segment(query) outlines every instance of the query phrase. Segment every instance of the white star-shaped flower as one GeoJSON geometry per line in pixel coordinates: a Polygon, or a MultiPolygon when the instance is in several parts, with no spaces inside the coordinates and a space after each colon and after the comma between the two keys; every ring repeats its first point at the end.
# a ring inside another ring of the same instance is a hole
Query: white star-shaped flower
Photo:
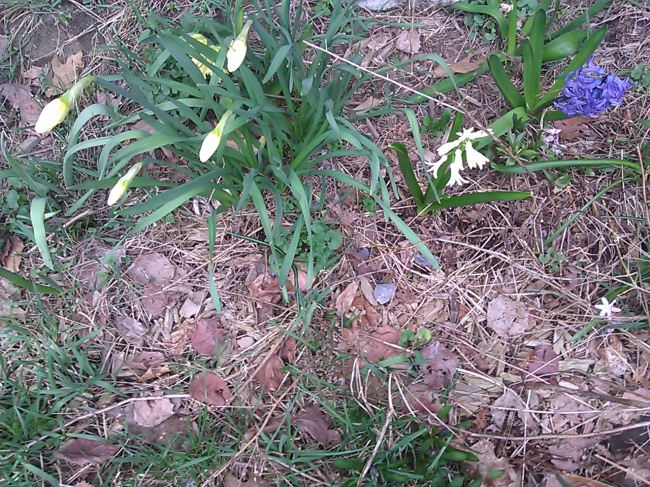
{"type": "Polygon", "coordinates": [[[616,302],[616,298],[612,302],[608,302],[607,298],[603,297],[601,300],[602,304],[595,305],[596,309],[600,310],[599,316],[604,318],[611,319],[613,314],[620,312],[622,310],[619,308],[614,306],[616,302]]]}

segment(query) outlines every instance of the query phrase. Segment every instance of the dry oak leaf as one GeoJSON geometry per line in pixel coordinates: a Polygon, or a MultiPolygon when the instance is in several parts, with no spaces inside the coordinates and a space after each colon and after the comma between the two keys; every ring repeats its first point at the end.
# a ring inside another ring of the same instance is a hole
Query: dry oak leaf
{"type": "Polygon", "coordinates": [[[577,116],[562,120],[554,121],[553,124],[555,128],[560,130],[559,138],[569,141],[575,140],[583,137],[591,133],[590,127],[587,123],[594,120],[593,118],[582,116],[577,116]]]}
{"type": "Polygon", "coordinates": [[[215,373],[211,372],[204,372],[195,377],[189,386],[189,393],[191,397],[197,400],[217,407],[223,406],[231,399],[232,394],[225,380],[215,373]]]}
{"type": "Polygon", "coordinates": [[[340,442],[340,436],[338,431],[329,429],[329,423],[326,417],[318,406],[309,406],[295,416],[295,422],[303,432],[317,442],[326,447],[331,444],[340,442]]]}
{"type": "Polygon", "coordinates": [[[474,444],[471,448],[479,458],[479,462],[468,464],[469,469],[478,473],[485,479],[490,478],[490,472],[501,470],[505,471],[501,476],[494,480],[489,485],[496,487],[517,487],[521,485],[521,473],[512,466],[506,457],[497,458],[495,454],[495,445],[490,439],[484,439],[474,444]]]}
{"type": "Polygon", "coordinates": [[[402,347],[397,346],[400,340],[402,335],[401,331],[389,326],[385,326],[379,328],[370,335],[360,334],[358,345],[361,355],[371,362],[376,362],[398,356],[404,353],[402,347]]]}
{"type": "Polygon", "coordinates": [[[107,461],[117,454],[120,449],[120,445],[110,444],[102,440],[96,440],[84,438],[74,438],[64,443],[54,455],[56,459],[64,460],[72,464],[81,466],[96,463],[101,463],[107,461]]]}
{"type": "Polygon", "coordinates": [[[228,472],[224,478],[223,487],[271,487],[268,483],[260,481],[255,481],[251,478],[245,482],[238,479],[234,476],[228,472]]]}
{"type": "MultiPolygon", "coordinates": [[[[478,70],[481,66],[485,59],[485,57],[479,57],[472,61],[472,56],[469,56],[453,63],[448,63],[449,68],[453,74],[463,74],[472,72],[478,70]]],[[[434,69],[433,76],[436,78],[448,77],[447,71],[440,65],[434,69]]]]}
{"type": "Polygon", "coordinates": [[[143,254],[137,257],[133,264],[127,272],[134,280],[140,284],[145,285],[149,284],[162,287],[169,283],[174,278],[176,271],[176,267],[164,256],[154,251],[153,253],[143,254]]]}
{"type": "Polygon", "coordinates": [[[127,343],[135,345],[139,344],[148,331],[148,328],[134,318],[119,315],[114,317],[114,323],[117,330],[127,343]]]}
{"type": "Polygon", "coordinates": [[[40,113],[41,109],[40,105],[34,100],[30,90],[25,86],[15,83],[6,83],[4,84],[0,84],[0,95],[4,96],[14,109],[19,109],[21,114],[21,125],[24,126],[34,125],[40,113]]]}
{"type": "Polygon", "coordinates": [[[405,30],[397,37],[396,42],[396,48],[401,51],[411,54],[416,54],[420,51],[421,45],[420,38],[420,34],[413,29],[408,29],[410,30],[405,30]]]}
{"type": "Polygon", "coordinates": [[[132,371],[138,373],[145,373],[150,369],[158,367],[165,362],[165,356],[159,352],[140,352],[126,363],[126,367],[132,371]]]}
{"type": "Polygon", "coordinates": [[[141,426],[149,428],[159,425],[173,415],[175,406],[170,399],[163,397],[153,397],[152,399],[136,401],[133,406],[133,418],[135,422],[141,426]]]}
{"type": "Polygon", "coordinates": [[[226,332],[218,326],[220,322],[216,319],[202,319],[197,322],[191,337],[191,343],[196,352],[202,355],[210,357],[215,357],[217,352],[225,343],[226,332]]]}
{"type": "Polygon", "coordinates": [[[487,325],[494,330],[499,337],[506,338],[517,337],[523,335],[532,325],[532,320],[525,304],[520,302],[515,301],[508,297],[500,295],[488,303],[487,316],[487,325]]]}
{"type": "Polygon", "coordinates": [[[258,380],[264,392],[272,392],[277,390],[281,384],[284,376],[284,373],[280,370],[284,366],[284,362],[280,356],[276,354],[272,354],[266,361],[256,375],[257,380],[258,380]]]}
{"type": "Polygon", "coordinates": [[[449,385],[455,373],[459,363],[458,357],[438,341],[428,345],[422,352],[422,357],[428,361],[420,366],[420,370],[423,376],[424,382],[433,389],[443,389],[449,385]]]}
{"type": "Polygon", "coordinates": [[[533,355],[527,366],[529,372],[535,376],[550,375],[556,375],[559,371],[559,355],[556,353],[551,345],[541,344],[536,347],[533,355]]]}
{"type": "Polygon", "coordinates": [[[0,260],[2,264],[8,271],[15,273],[19,271],[21,260],[20,253],[24,250],[24,245],[19,237],[13,235],[8,238],[0,260]]]}
{"type": "Polygon", "coordinates": [[[174,414],[157,425],[149,428],[139,425],[134,419],[133,404],[129,404],[124,409],[124,413],[125,421],[129,428],[129,432],[140,436],[142,440],[148,443],[166,446],[173,442],[175,447],[182,447],[183,443],[188,435],[193,431],[197,431],[197,426],[189,417],[185,416],[184,417],[174,414]]]}
{"type": "Polygon", "coordinates": [[[83,55],[82,50],[69,56],[68,57],[65,63],[62,63],[58,56],[54,56],[51,62],[53,74],[52,78],[53,86],[48,87],[45,93],[48,96],[52,96],[58,93],[59,90],[64,91],[71,87],[76,82],[77,76],[77,69],[80,69],[84,67],[84,63],[82,60],[83,55]]]}
{"type": "Polygon", "coordinates": [[[336,311],[339,316],[345,316],[345,315],[352,305],[359,287],[359,283],[356,281],[349,283],[336,299],[335,306],[336,311]]]}

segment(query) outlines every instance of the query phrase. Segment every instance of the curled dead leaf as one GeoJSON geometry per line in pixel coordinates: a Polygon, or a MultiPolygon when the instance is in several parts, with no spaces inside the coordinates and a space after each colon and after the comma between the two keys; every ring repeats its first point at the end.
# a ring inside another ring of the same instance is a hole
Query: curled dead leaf
{"type": "Polygon", "coordinates": [[[196,322],[196,326],[192,334],[191,339],[192,346],[199,354],[210,357],[215,357],[218,351],[224,344],[226,340],[226,331],[219,327],[219,321],[216,319],[203,319],[196,322]]]}
{"type": "Polygon", "coordinates": [[[344,316],[351,307],[359,287],[359,283],[356,281],[354,281],[349,284],[346,287],[339,295],[336,299],[335,308],[339,316],[344,316]]]}
{"type": "Polygon", "coordinates": [[[416,54],[420,51],[421,45],[420,36],[419,32],[418,32],[413,29],[408,29],[410,30],[405,30],[397,37],[396,42],[396,48],[401,51],[411,54],[416,54]]]}
{"type": "Polygon", "coordinates": [[[114,319],[114,323],[117,330],[127,343],[136,345],[140,343],[144,336],[148,333],[148,329],[141,323],[137,320],[131,317],[117,315],[114,319]]]}
{"type": "Polygon", "coordinates": [[[435,341],[427,346],[422,352],[422,357],[428,361],[420,366],[420,370],[424,378],[425,384],[434,389],[442,389],[446,387],[450,384],[458,366],[459,362],[458,357],[438,341],[435,341]]]}
{"type": "MultiPolygon", "coordinates": [[[[478,57],[473,60],[471,55],[456,62],[448,63],[450,71],[454,74],[463,74],[472,72],[478,70],[485,60],[485,57],[478,57]]],[[[434,69],[433,76],[436,78],[443,78],[448,76],[447,71],[440,65],[434,69]]]]}
{"type": "Polygon", "coordinates": [[[325,415],[318,406],[309,406],[296,415],[295,422],[303,432],[317,442],[326,447],[331,444],[340,442],[340,436],[337,430],[329,429],[329,421],[325,415]]]}
{"type": "Polygon", "coordinates": [[[529,313],[527,307],[524,303],[515,301],[507,296],[499,295],[488,304],[487,315],[487,325],[494,330],[499,337],[506,338],[517,337],[523,335],[533,324],[529,313]]]}
{"type": "Polygon", "coordinates": [[[211,372],[205,372],[196,376],[189,386],[189,393],[192,398],[210,405],[218,407],[225,405],[231,399],[232,394],[225,380],[215,373],[211,372]]]}
{"type": "Polygon", "coordinates": [[[118,453],[120,446],[115,444],[110,444],[103,440],[97,439],[97,440],[85,438],[73,438],[63,444],[54,456],[57,459],[66,461],[72,464],[81,466],[90,464],[106,462],[118,453]]]}
{"type": "Polygon", "coordinates": [[[284,362],[280,356],[275,353],[268,358],[259,371],[256,376],[264,392],[272,392],[277,390],[281,384],[284,376],[284,373],[280,370],[284,366],[284,362]]]}
{"type": "Polygon", "coordinates": [[[141,352],[135,356],[126,363],[126,367],[132,371],[140,374],[148,371],[149,369],[158,367],[166,361],[165,356],[159,352],[148,352],[141,352]]]}
{"type": "Polygon", "coordinates": [[[133,406],[133,418],[136,423],[144,427],[150,428],[158,425],[173,415],[175,407],[170,399],[163,397],[155,397],[150,400],[146,400],[136,401],[133,406]]]}

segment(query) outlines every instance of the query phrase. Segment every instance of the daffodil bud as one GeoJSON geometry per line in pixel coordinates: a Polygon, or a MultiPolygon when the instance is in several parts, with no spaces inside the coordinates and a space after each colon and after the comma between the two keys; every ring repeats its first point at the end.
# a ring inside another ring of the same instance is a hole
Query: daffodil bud
{"type": "Polygon", "coordinates": [[[245,58],[247,50],[247,38],[249,30],[252,24],[252,20],[248,20],[237,37],[231,41],[228,51],[226,55],[227,59],[227,70],[232,73],[240,67],[245,58]]]}
{"type": "Polygon", "coordinates": [[[95,76],[86,76],[73,85],[70,89],[61,96],[49,102],[43,109],[35,125],[35,131],[40,134],[49,132],[56,126],[62,122],[70,111],[72,105],[78,100],[84,89],[90,85],[95,80],[95,76]]]}
{"type": "Polygon", "coordinates": [[[232,114],[232,110],[227,110],[216,126],[210,133],[208,133],[201,146],[199,154],[199,160],[202,162],[206,162],[216,151],[219,147],[223,135],[223,131],[229,118],[232,114]]]}
{"type": "Polygon", "coordinates": [[[109,207],[112,206],[119,201],[128,189],[132,183],[134,179],[139,172],[142,167],[142,162],[138,162],[131,167],[124,176],[122,176],[111,190],[107,200],[107,204],[109,207]]]}

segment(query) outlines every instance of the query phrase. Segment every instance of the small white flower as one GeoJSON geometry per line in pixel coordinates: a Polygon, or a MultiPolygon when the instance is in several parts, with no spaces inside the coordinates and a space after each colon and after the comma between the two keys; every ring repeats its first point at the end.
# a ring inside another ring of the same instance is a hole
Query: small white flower
{"type": "Polygon", "coordinates": [[[477,167],[481,170],[489,160],[487,157],[473,148],[471,141],[467,141],[465,148],[465,151],[467,162],[469,168],[473,168],[477,167]]]}
{"type": "Polygon", "coordinates": [[[455,152],[454,159],[453,163],[449,166],[450,174],[450,179],[446,186],[451,186],[455,184],[459,184],[460,185],[468,182],[461,177],[460,172],[463,168],[462,153],[461,149],[457,149],[455,152]]]}
{"type": "Polygon", "coordinates": [[[602,304],[595,305],[596,309],[600,310],[599,317],[604,317],[611,320],[613,314],[620,312],[622,310],[619,308],[614,306],[616,302],[616,298],[612,302],[608,302],[607,298],[603,297],[601,300],[602,304]]]}
{"type": "Polygon", "coordinates": [[[440,168],[448,159],[452,151],[455,151],[454,156],[454,160],[449,166],[450,174],[450,178],[446,186],[451,186],[455,184],[462,184],[468,182],[459,175],[463,168],[463,151],[469,168],[477,168],[482,169],[489,160],[489,159],[474,148],[471,141],[480,138],[488,136],[492,133],[491,129],[484,131],[475,131],[472,127],[457,133],[458,139],[454,141],[443,144],[436,150],[441,159],[429,164],[429,170],[432,174],[434,178],[438,178],[438,172],[440,168]]]}
{"type": "Polygon", "coordinates": [[[513,8],[513,5],[505,3],[501,3],[499,7],[499,9],[502,13],[506,14],[510,12],[513,8]]]}

